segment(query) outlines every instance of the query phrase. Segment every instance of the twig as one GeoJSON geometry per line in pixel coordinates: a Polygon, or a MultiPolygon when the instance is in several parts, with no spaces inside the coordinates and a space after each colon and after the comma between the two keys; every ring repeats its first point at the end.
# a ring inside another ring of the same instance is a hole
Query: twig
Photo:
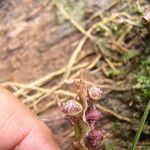
{"type": "Polygon", "coordinates": [[[87,38],[88,37],[83,37],[78,45],[74,51],[72,55],[70,61],[69,59],[69,63],[66,69],[66,72],[64,76],[64,79],[67,79],[69,76],[71,72],[71,68],[72,68],[76,60],[79,53],[80,53],[81,49],[85,42],[87,38]]]}
{"type": "MultiPolygon", "coordinates": [[[[49,74],[46,76],[36,81],[29,84],[24,84],[13,82],[8,82],[1,84],[4,86],[15,86],[20,88],[22,89],[18,91],[23,91],[20,94],[24,96],[25,94],[25,99],[26,98],[28,99],[23,100],[24,103],[35,102],[36,104],[42,100],[44,98],[51,94],[57,89],[61,87],[58,85],[57,85],[50,89],[48,89],[37,87],[42,85],[44,84],[49,80],[53,78],[53,77],[58,75],[66,71],[64,70],[66,69],[61,69],[57,71],[49,74]],[[39,92],[31,96],[26,96],[26,94],[30,92],[31,91],[34,90],[38,91],[39,92]]],[[[88,66],[86,67],[89,69],[90,69],[94,67],[97,63],[99,60],[101,56],[102,55],[98,55],[95,60],[91,62],[93,63],[86,62],[79,65],[77,65],[70,70],[75,70],[80,68],[88,66]]]]}
{"type": "Polygon", "coordinates": [[[121,0],[114,0],[116,1],[113,0],[110,4],[110,5],[104,10],[109,11],[117,5],[120,1],[121,0]]]}
{"type": "Polygon", "coordinates": [[[88,32],[82,27],[81,28],[80,24],[77,23],[66,11],[63,7],[63,6],[58,3],[57,0],[53,0],[54,3],[61,12],[65,17],[67,19],[82,33],[92,40],[93,41],[96,39],[88,32]]]}
{"type": "Polygon", "coordinates": [[[117,70],[111,61],[107,58],[105,58],[105,60],[111,68],[113,70],[117,70]]]}
{"type": "Polygon", "coordinates": [[[123,42],[125,37],[131,30],[133,26],[131,25],[129,25],[129,26],[125,32],[120,36],[117,42],[118,43],[122,43],[123,42]]]}
{"type": "Polygon", "coordinates": [[[96,66],[96,65],[99,61],[102,56],[99,54],[91,64],[87,66],[87,70],[88,68],[89,70],[96,66]]]}
{"type": "MultiPolygon", "coordinates": [[[[53,0],[58,9],[59,9],[66,19],[67,19],[82,33],[97,45],[99,49],[104,56],[110,57],[110,55],[106,52],[104,47],[101,46],[99,42],[95,37],[91,35],[91,32],[98,26],[100,26],[105,30],[111,33],[110,29],[106,26],[103,24],[109,21],[114,19],[115,18],[122,16],[127,16],[125,17],[130,18],[130,15],[126,13],[116,13],[111,16],[111,17],[103,19],[102,21],[97,24],[98,23],[94,24],[87,32],[82,26],[81,28],[81,25],[74,20],[72,16],[71,17],[63,7],[62,5],[57,2],[57,0],[53,0]]],[[[136,25],[136,24],[128,19],[120,18],[119,17],[119,21],[122,22],[120,23],[125,22],[129,24],[136,25]]],[[[126,48],[122,46],[113,39],[112,42],[118,47],[124,51],[128,50],[126,48]]],[[[69,70],[66,74],[66,78],[68,76],[69,72],[69,70]]],[[[71,66],[71,63],[68,65],[71,66]]]]}
{"type": "Polygon", "coordinates": [[[75,97],[76,95],[76,94],[69,91],[60,90],[56,90],[54,93],[54,94],[67,96],[71,97],[75,97]]]}
{"type": "MultiPolygon", "coordinates": [[[[109,85],[111,84],[106,84],[102,85],[102,84],[93,83],[89,81],[84,80],[84,82],[90,85],[98,87],[104,89],[110,89],[112,91],[129,91],[133,89],[133,88],[129,86],[128,88],[128,86],[125,88],[124,88],[117,86],[117,82],[116,84],[109,85]]],[[[65,80],[64,82],[67,84],[71,84],[75,81],[73,80],[69,79],[71,80],[65,80]]]]}
{"type": "MultiPolygon", "coordinates": [[[[24,89],[28,89],[37,91],[42,92],[47,92],[48,90],[48,89],[35,86],[30,86],[30,84],[25,84],[14,82],[4,82],[6,83],[2,83],[1,86],[11,86],[14,90],[14,87],[14,86],[20,88],[24,89]]],[[[19,90],[17,89],[15,89],[15,90],[19,90]]]]}
{"type": "MultiPolygon", "coordinates": [[[[41,100],[45,98],[51,94],[57,89],[61,87],[64,83],[67,83],[67,80],[62,81],[60,84],[59,84],[50,89],[46,90],[45,91],[47,93],[44,94],[40,93],[42,94],[38,93],[36,95],[32,96],[33,99],[31,100],[37,99],[35,98],[41,97],[39,99],[35,101],[36,104],[40,102],[41,100]],[[42,95],[42,97],[39,96],[42,95]]],[[[89,63],[89,66],[88,64],[87,69],[91,69],[92,68],[96,65],[99,60],[101,56],[102,55],[98,55],[95,60],[91,63],[89,63]]],[[[41,88],[38,89],[41,90],[41,88]]],[[[43,91],[44,93],[44,90],[42,90],[43,91]]]]}
{"type": "Polygon", "coordinates": [[[35,101],[34,100],[34,104],[39,104],[37,103],[42,102],[40,101],[47,97],[55,91],[61,87],[64,83],[63,81],[61,82],[57,85],[50,89],[49,92],[46,93],[40,97],[35,101]]]}
{"type": "MultiPolygon", "coordinates": [[[[28,84],[29,87],[40,86],[44,85],[45,84],[51,80],[55,77],[60,75],[64,73],[66,69],[66,67],[63,68],[57,71],[50,73],[43,77],[35,81],[30,83],[31,84],[28,84]]],[[[84,62],[84,63],[77,65],[72,68],[72,71],[79,70],[77,69],[83,68],[87,66],[88,66],[89,62],[84,62]]],[[[25,91],[25,89],[21,89],[16,92],[14,93],[13,94],[18,97],[21,95],[23,94],[21,93],[26,93],[26,94],[30,92],[32,90],[29,90],[29,89],[25,91]]]]}
{"type": "Polygon", "coordinates": [[[96,107],[101,110],[112,115],[120,120],[126,121],[127,122],[132,123],[131,119],[129,119],[129,118],[116,113],[109,109],[104,107],[99,104],[97,104],[96,107]]]}

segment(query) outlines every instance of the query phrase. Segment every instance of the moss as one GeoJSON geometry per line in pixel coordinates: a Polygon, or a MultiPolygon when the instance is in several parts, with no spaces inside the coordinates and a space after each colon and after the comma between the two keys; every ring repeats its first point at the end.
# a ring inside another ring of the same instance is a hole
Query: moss
{"type": "Polygon", "coordinates": [[[125,52],[123,57],[124,57],[125,60],[129,60],[134,58],[140,55],[140,52],[136,50],[130,50],[126,52],[125,52]]]}
{"type": "Polygon", "coordinates": [[[108,144],[106,145],[105,146],[105,150],[116,150],[116,147],[118,147],[114,144],[108,144]]]}
{"type": "Polygon", "coordinates": [[[150,54],[146,54],[142,56],[142,59],[140,63],[140,71],[136,76],[137,83],[134,87],[134,88],[139,90],[141,95],[143,98],[144,99],[149,99],[150,97],[150,54]]]}

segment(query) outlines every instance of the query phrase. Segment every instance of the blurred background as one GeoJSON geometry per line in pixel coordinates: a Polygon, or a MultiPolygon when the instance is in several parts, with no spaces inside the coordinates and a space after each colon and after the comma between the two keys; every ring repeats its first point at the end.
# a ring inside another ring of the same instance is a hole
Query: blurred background
{"type": "MultiPolygon", "coordinates": [[[[97,106],[104,116],[103,120],[97,123],[97,128],[102,128],[106,131],[106,135],[103,141],[95,149],[108,150],[128,150],[132,144],[139,125],[140,120],[150,98],[150,42],[149,29],[150,31],[149,20],[150,16],[145,14],[150,9],[148,0],[0,0],[0,79],[1,85],[6,87],[16,96],[42,119],[52,130],[61,146],[65,150],[71,150],[74,132],[71,124],[69,120],[60,110],[58,106],[61,102],[74,97],[76,92],[73,82],[78,77],[80,68],[85,70],[85,79],[89,84],[93,84],[101,88],[104,92],[102,97],[97,106]]],[[[137,146],[137,150],[150,150],[150,117],[148,116],[139,140],[137,146]]]]}

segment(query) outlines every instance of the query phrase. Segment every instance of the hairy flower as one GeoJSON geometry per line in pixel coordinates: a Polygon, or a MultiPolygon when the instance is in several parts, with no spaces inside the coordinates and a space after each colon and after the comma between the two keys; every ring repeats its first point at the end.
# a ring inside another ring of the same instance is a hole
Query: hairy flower
{"type": "Polygon", "coordinates": [[[90,125],[93,130],[96,122],[97,121],[102,118],[102,114],[97,110],[90,110],[86,115],[86,119],[90,125]]]}
{"type": "Polygon", "coordinates": [[[101,131],[93,130],[92,130],[87,137],[87,140],[94,146],[96,146],[97,142],[102,140],[103,138],[103,133],[101,131]]]}
{"type": "Polygon", "coordinates": [[[78,102],[74,100],[69,100],[66,102],[61,104],[61,110],[65,113],[70,116],[74,116],[80,113],[83,109],[82,105],[78,102]]]}
{"type": "Polygon", "coordinates": [[[99,100],[101,97],[102,93],[103,93],[101,89],[95,86],[91,86],[88,90],[89,95],[92,100],[99,100]]]}

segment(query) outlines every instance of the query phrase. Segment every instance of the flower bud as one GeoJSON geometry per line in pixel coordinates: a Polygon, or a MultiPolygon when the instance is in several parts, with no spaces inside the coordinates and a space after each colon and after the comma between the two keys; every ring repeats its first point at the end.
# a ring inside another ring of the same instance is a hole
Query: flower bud
{"type": "Polygon", "coordinates": [[[88,90],[89,95],[92,100],[99,100],[101,97],[102,93],[103,93],[101,89],[95,86],[91,86],[88,90]]]}
{"type": "Polygon", "coordinates": [[[87,139],[93,146],[96,146],[97,142],[102,140],[103,138],[103,133],[101,131],[93,130],[88,134],[87,139]]]}
{"type": "Polygon", "coordinates": [[[97,121],[102,118],[102,114],[97,110],[93,110],[89,111],[86,115],[86,119],[91,126],[92,128],[93,126],[91,125],[94,125],[96,121],[97,121]]]}
{"type": "Polygon", "coordinates": [[[80,113],[83,109],[82,105],[78,102],[74,100],[68,100],[67,102],[63,103],[62,102],[61,109],[64,113],[65,113],[70,116],[74,116],[80,113]]]}

